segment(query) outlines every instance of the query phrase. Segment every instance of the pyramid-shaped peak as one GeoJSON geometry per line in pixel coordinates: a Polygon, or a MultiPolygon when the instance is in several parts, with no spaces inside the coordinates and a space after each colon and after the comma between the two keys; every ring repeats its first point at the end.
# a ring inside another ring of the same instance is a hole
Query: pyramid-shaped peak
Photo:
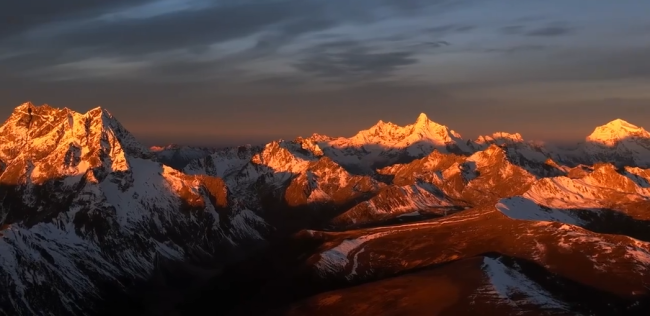
{"type": "MultiPolygon", "coordinates": [[[[462,139],[461,135],[452,130],[447,126],[431,121],[425,113],[421,113],[417,118],[416,122],[403,126],[382,120],[368,129],[361,130],[353,136],[349,138],[341,138],[326,140],[338,147],[354,147],[358,148],[369,144],[378,145],[386,150],[393,150],[409,148],[425,148],[421,146],[433,148],[454,148],[458,147],[460,151],[465,152],[472,151],[466,141],[462,139]]],[[[414,149],[416,151],[420,149],[414,149]]]]}
{"type": "Polygon", "coordinates": [[[380,128],[388,124],[386,123],[388,122],[384,122],[384,121],[380,119],[372,128],[380,128]]]}
{"type": "Polygon", "coordinates": [[[622,119],[615,119],[604,125],[596,127],[592,133],[587,137],[587,141],[603,143],[607,144],[627,138],[637,137],[650,138],[650,134],[643,128],[630,123],[622,119]]]}
{"type": "Polygon", "coordinates": [[[644,130],[643,128],[628,122],[628,121],[619,118],[611,121],[603,125],[597,127],[596,130],[618,130],[631,131],[644,130]]]}
{"type": "Polygon", "coordinates": [[[421,113],[414,124],[407,126],[407,128],[410,127],[414,132],[435,135],[449,135],[450,137],[461,138],[460,134],[456,133],[456,132],[445,125],[432,121],[428,117],[425,113],[421,113]]]}
{"type": "MultiPolygon", "coordinates": [[[[408,125],[413,127],[417,130],[425,129],[428,130],[432,129],[435,130],[447,130],[448,128],[447,126],[436,122],[431,120],[425,113],[420,113],[417,118],[414,124],[408,125]]],[[[451,131],[454,133],[456,132],[451,131]]]]}
{"type": "Polygon", "coordinates": [[[32,109],[36,107],[31,101],[27,101],[16,107],[15,110],[26,110],[30,108],[32,108],[32,109]]]}
{"type": "Polygon", "coordinates": [[[418,122],[426,122],[430,121],[428,117],[425,113],[420,113],[417,118],[416,120],[416,124],[418,122]]]}
{"type": "Polygon", "coordinates": [[[641,128],[624,120],[619,118],[618,118],[611,121],[604,125],[602,126],[606,127],[615,128],[634,129],[639,129],[641,128]]]}

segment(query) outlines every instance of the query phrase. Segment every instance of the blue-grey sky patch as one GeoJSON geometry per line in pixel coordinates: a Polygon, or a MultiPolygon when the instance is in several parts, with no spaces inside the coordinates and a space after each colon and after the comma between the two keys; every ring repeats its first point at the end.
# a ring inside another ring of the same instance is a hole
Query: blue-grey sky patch
{"type": "Polygon", "coordinates": [[[8,0],[0,10],[0,93],[3,97],[0,115],[6,116],[15,105],[28,100],[84,110],[99,105],[105,106],[146,142],[219,143],[225,139],[254,140],[310,134],[314,132],[347,135],[378,119],[407,123],[421,111],[471,137],[501,129],[511,131],[522,129],[532,138],[559,137],[530,129],[532,119],[575,123],[575,129],[562,129],[566,138],[581,138],[589,128],[566,116],[594,104],[589,123],[614,117],[633,118],[650,128],[650,114],[638,109],[650,96],[643,88],[650,78],[650,39],[647,35],[650,2],[627,0],[560,1],[460,0],[119,0],[8,0]],[[549,105],[561,104],[566,110],[549,105]]]}
{"type": "Polygon", "coordinates": [[[547,27],[543,27],[531,30],[525,33],[528,36],[549,36],[547,37],[565,35],[573,31],[573,28],[569,27],[557,26],[545,26],[547,27]]]}

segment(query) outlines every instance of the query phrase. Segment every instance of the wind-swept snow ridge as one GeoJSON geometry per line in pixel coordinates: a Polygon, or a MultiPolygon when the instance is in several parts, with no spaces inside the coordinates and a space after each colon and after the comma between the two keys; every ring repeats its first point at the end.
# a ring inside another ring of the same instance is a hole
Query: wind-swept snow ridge
{"type": "Polygon", "coordinates": [[[484,257],[482,267],[488,278],[490,285],[482,289],[482,291],[492,293],[500,300],[507,304],[515,306],[532,304],[540,307],[544,309],[555,309],[568,311],[568,307],[562,302],[556,299],[549,293],[536,283],[517,270],[509,267],[504,264],[498,259],[488,257],[484,257]]]}

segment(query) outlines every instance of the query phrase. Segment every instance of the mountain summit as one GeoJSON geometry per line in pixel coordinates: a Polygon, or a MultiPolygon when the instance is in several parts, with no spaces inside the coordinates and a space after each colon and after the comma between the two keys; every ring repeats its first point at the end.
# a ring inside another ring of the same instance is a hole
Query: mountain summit
{"type": "Polygon", "coordinates": [[[119,288],[123,283],[148,278],[153,269],[154,260],[160,256],[181,261],[193,256],[210,257],[224,255],[238,244],[260,240],[265,224],[251,211],[234,208],[226,184],[221,179],[204,175],[191,176],[177,171],[154,160],[152,154],[144,147],[106,110],[98,107],[82,114],[66,108],[61,109],[25,103],[15,109],[10,117],[0,128],[0,256],[0,287],[7,290],[0,298],[0,314],[25,315],[86,315],[97,308],[90,298],[103,296],[108,282],[119,288]]]}
{"type": "Polygon", "coordinates": [[[83,114],[66,108],[60,109],[46,105],[36,106],[28,102],[17,107],[9,118],[0,128],[0,158],[13,172],[0,175],[1,183],[17,184],[20,178],[28,178],[39,181],[56,177],[84,174],[87,170],[102,166],[114,171],[129,169],[126,156],[145,157],[149,155],[149,151],[138,142],[107,110],[97,107],[83,114]],[[29,165],[33,165],[32,170],[24,167],[29,165]]]}
{"type": "Polygon", "coordinates": [[[643,127],[639,127],[621,119],[616,119],[606,124],[598,127],[585,139],[590,142],[598,143],[610,146],[614,146],[618,142],[622,140],[634,138],[650,139],[650,134],[643,127]]]}
{"type": "Polygon", "coordinates": [[[445,146],[451,144],[462,143],[462,136],[446,126],[431,121],[425,113],[421,113],[413,124],[402,126],[397,125],[391,122],[386,123],[380,120],[377,124],[366,130],[362,130],[354,136],[346,140],[340,139],[344,142],[348,142],[351,145],[358,145],[373,144],[389,148],[405,148],[417,142],[425,142],[435,146],[445,146]]]}
{"type": "Polygon", "coordinates": [[[473,151],[468,142],[463,140],[461,135],[448,127],[430,120],[426,113],[420,113],[414,123],[403,126],[381,120],[370,128],[359,132],[350,138],[341,137],[333,138],[317,135],[311,136],[310,141],[314,142],[330,157],[339,164],[358,170],[365,170],[362,172],[375,172],[369,168],[382,167],[398,162],[423,157],[436,150],[446,153],[450,152],[468,154],[473,151]]]}

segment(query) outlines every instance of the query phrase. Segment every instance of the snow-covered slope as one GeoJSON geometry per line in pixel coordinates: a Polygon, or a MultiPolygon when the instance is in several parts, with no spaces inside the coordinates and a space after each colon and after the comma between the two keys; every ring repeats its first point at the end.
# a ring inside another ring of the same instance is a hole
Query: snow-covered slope
{"type": "MultiPolygon", "coordinates": [[[[447,263],[438,268],[426,269],[360,285],[323,293],[292,305],[286,314],[291,316],[308,315],[322,316],[347,314],[348,310],[354,310],[354,315],[433,315],[450,313],[448,315],[584,315],[572,310],[571,306],[557,297],[536,280],[528,275],[529,271],[522,269],[519,265],[520,261],[508,262],[511,258],[480,256],[447,263]]],[[[583,288],[571,288],[560,278],[547,273],[546,277],[565,290],[583,290],[583,288]]],[[[357,259],[366,251],[350,249],[354,251],[357,259]]]]}
{"type": "Polygon", "coordinates": [[[463,140],[460,134],[443,125],[431,121],[423,112],[418,117],[415,123],[404,126],[399,126],[390,122],[381,121],[367,130],[363,130],[349,138],[340,137],[334,138],[316,134],[307,139],[317,144],[324,154],[340,164],[356,171],[365,172],[372,172],[375,167],[381,167],[404,161],[423,157],[436,150],[443,152],[468,153],[472,151],[468,141],[463,140]]]}
{"type": "Polygon", "coordinates": [[[221,179],[203,175],[191,176],[178,172],[151,159],[152,155],[106,110],[96,108],[84,114],[65,109],[58,109],[26,103],[18,107],[0,129],[0,158],[7,166],[0,176],[0,217],[2,224],[0,235],[0,283],[5,290],[0,297],[0,310],[13,315],[39,315],[44,314],[71,315],[88,313],[102,293],[102,284],[109,282],[118,286],[124,281],[147,277],[153,268],[154,257],[160,255],[177,259],[225,256],[239,245],[263,241],[263,236],[270,227],[252,211],[232,206],[229,190],[221,179]]]}
{"type": "Polygon", "coordinates": [[[453,199],[457,205],[479,205],[505,197],[524,192],[527,187],[535,180],[535,176],[524,169],[510,162],[504,149],[496,145],[491,145],[484,150],[479,151],[467,157],[450,154],[443,154],[436,151],[426,157],[419,159],[407,164],[399,164],[384,168],[378,171],[381,175],[393,177],[392,181],[396,184],[403,185],[426,183],[439,189],[448,197],[453,199]]]}
{"type": "Polygon", "coordinates": [[[356,205],[332,220],[332,224],[338,228],[345,227],[364,226],[381,224],[384,220],[404,219],[411,217],[417,217],[427,215],[432,215],[443,216],[455,210],[453,203],[444,198],[443,194],[432,186],[422,185],[415,185],[401,186],[391,185],[383,189],[371,198],[356,205]]]}
{"type": "Polygon", "coordinates": [[[502,199],[495,207],[507,216],[518,219],[541,221],[556,221],[590,228],[593,223],[605,220],[612,220],[609,213],[631,219],[646,220],[650,218],[647,212],[635,211],[640,206],[650,206],[650,191],[647,186],[641,186],[645,169],[635,168],[631,170],[639,175],[625,171],[620,171],[610,164],[598,164],[594,166],[593,171],[578,178],[563,177],[545,178],[537,181],[522,195],[502,199]]]}
{"type": "MultiPolygon", "coordinates": [[[[344,232],[310,232],[311,235],[324,241],[321,247],[307,262],[311,265],[314,274],[322,278],[359,281],[366,280],[372,281],[383,275],[406,275],[406,271],[421,271],[425,268],[434,269],[444,269],[443,262],[451,263],[478,255],[501,256],[515,258],[527,267],[517,267],[517,263],[506,266],[503,261],[493,257],[484,259],[482,266],[486,283],[476,288],[473,282],[465,284],[474,288],[474,292],[464,293],[459,298],[474,297],[493,307],[502,304],[509,305],[514,304],[531,312],[538,311],[539,305],[558,308],[564,305],[559,298],[572,299],[560,286],[558,276],[563,276],[589,288],[605,290],[609,293],[617,295],[633,295],[642,291],[649,277],[646,272],[650,267],[650,244],[629,237],[597,233],[574,226],[560,223],[525,221],[512,219],[487,208],[460,212],[445,218],[409,224],[344,232]],[[548,283],[544,287],[538,286],[540,281],[548,283]],[[541,272],[554,275],[539,276],[541,272]],[[552,293],[549,288],[558,290],[552,293]]],[[[471,306],[463,305],[458,314],[463,314],[471,306]]],[[[468,273],[468,270],[459,270],[459,274],[468,273]]],[[[587,295],[587,301],[594,298],[587,295]]]]}

